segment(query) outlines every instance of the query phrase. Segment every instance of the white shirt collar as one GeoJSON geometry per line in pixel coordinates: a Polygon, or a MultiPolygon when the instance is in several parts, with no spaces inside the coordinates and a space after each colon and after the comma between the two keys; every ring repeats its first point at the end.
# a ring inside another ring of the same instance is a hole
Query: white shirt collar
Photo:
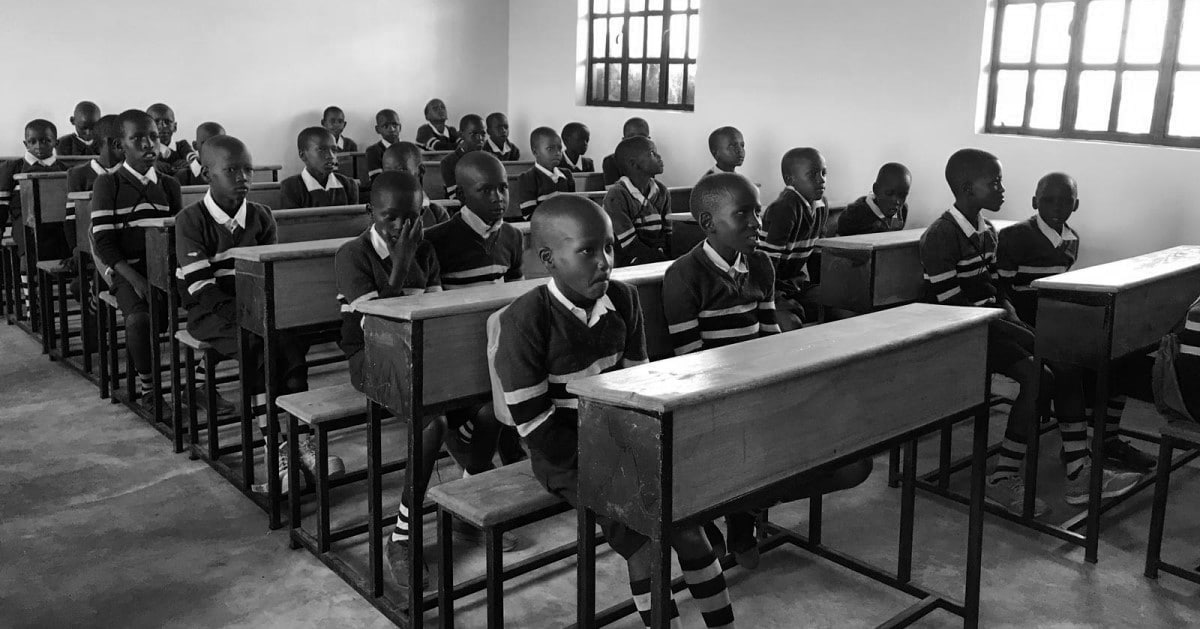
{"type": "Polygon", "coordinates": [[[144,186],[150,185],[151,183],[158,184],[158,179],[157,171],[152,165],[145,174],[138,173],[126,160],[123,164],[124,169],[128,171],[132,175],[144,186]]]}
{"type": "Polygon", "coordinates": [[[89,164],[95,174],[100,175],[114,173],[121,168],[121,164],[108,168],[103,167],[96,159],[91,159],[89,164]]]}
{"type": "Polygon", "coordinates": [[[493,152],[498,153],[505,153],[511,150],[511,144],[506,140],[503,147],[497,146],[489,136],[487,141],[489,145],[493,152]]]}
{"type": "Polygon", "coordinates": [[[56,152],[53,152],[50,158],[42,160],[37,158],[30,152],[26,151],[24,157],[24,161],[29,165],[39,164],[45,167],[53,166],[57,160],[57,156],[56,152]]]}
{"type": "Polygon", "coordinates": [[[548,177],[555,183],[566,176],[556,167],[552,171],[535,162],[534,166],[540,171],[548,177]]]}
{"type": "Polygon", "coordinates": [[[578,156],[577,161],[572,162],[565,151],[564,151],[562,155],[564,161],[574,170],[579,171],[583,170],[582,160],[584,159],[583,155],[578,156]]]}
{"type": "Polygon", "coordinates": [[[794,194],[807,206],[811,209],[822,208],[825,204],[824,199],[820,199],[812,203],[792,185],[785,186],[785,190],[789,190],[794,194]]]}
{"type": "Polygon", "coordinates": [[[627,176],[623,176],[619,179],[619,183],[623,184],[633,198],[643,205],[647,204],[649,200],[655,198],[658,193],[658,187],[654,184],[655,180],[651,178],[651,183],[649,195],[643,195],[627,176]]]}
{"type": "Polygon", "coordinates": [[[343,186],[333,172],[329,174],[326,185],[322,186],[308,170],[306,167],[301,172],[301,177],[308,191],[311,192],[319,190],[328,191],[335,189],[341,189],[343,186]]]}
{"type": "Polygon", "coordinates": [[[502,219],[489,226],[469,208],[463,207],[459,214],[470,228],[485,239],[498,232],[503,224],[502,219]]]}
{"type": "Polygon", "coordinates": [[[335,139],[335,146],[341,151],[344,147],[344,140],[342,136],[336,136],[335,139]]]}
{"type": "Polygon", "coordinates": [[[866,195],[866,203],[873,213],[879,218],[885,222],[889,220],[887,216],[882,211],[878,206],[875,199],[875,195],[873,192],[866,195]]]}
{"type": "Polygon", "coordinates": [[[173,154],[174,150],[170,145],[160,142],[157,147],[156,151],[159,156],[164,159],[169,158],[173,154]]]}
{"type": "Polygon", "coordinates": [[[189,168],[192,173],[194,177],[200,177],[202,172],[202,165],[197,158],[189,162],[189,168]]]}
{"type": "Polygon", "coordinates": [[[557,285],[557,280],[552,279],[548,284],[549,293],[582,322],[589,327],[594,327],[607,312],[615,310],[615,307],[607,294],[600,297],[593,305],[590,311],[586,311],[573,303],[564,295],[557,285]]]}
{"type": "Polygon", "coordinates": [[[385,150],[391,146],[392,144],[385,139],[381,137],[380,142],[384,148],[385,150]]]}
{"type": "Polygon", "coordinates": [[[978,224],[973,227],[966,217],[956,207],[951,206],[949,213],[954,221],[968,238],[975,236],[987,230],[987,222],[981,212],[978,217],[978,224]]]}
{"type": "Polygon", "coordinates": [[[726,262],[712,246],[705,240],[702,246],[704,252],[717,267],[732,277],[736,274],[743,274],[748,273],[748,268],[744,256],[738,252],[732,265],[726,262]]]}
{"type": "Polygon", "coordinates": [[[85,140],[81,138],[76,134],[76,139],[81,143],[86,146],[91,147],[95,143],[95,139],[89,140],[85,140]]]}
{"type": "Polygon", "coordinates": [[[379,234],[375,226],[373,224],[370,230],[370,240],[374,250],[381,260],[387,260],[390,256],[390,249],[388,244],[381,234],[379,234]]]}
{"type": "Polygon", "coordinates": [[[1058,233],[1045,222],[1039,214],[1036,217],[1036,222],[1041,232],[1050,242],[1056,248],[1060,247],[1064,242],[1077,240],[1077,236],[1070,227],[1064,224],[1062,234],[1058,233]]]}
{"type": "Polygon", "coordinates": [[[436,127],[431,123],[427,123],[434,135],[440,138],[449,139],[448,126],[443,126],[443,131],[438,131],[436,127]]]}
{"type": "Polygon", "coordinates": [[[203,199],[203,203],[212,218],[217,224],[229,228],[230,222],[235,222],[242,229],[246,228],[247,214],[247,204],[244,199],[238,210],[232,218],[222,209],[218,205],[213,198],[210,190],[203,199]]]}

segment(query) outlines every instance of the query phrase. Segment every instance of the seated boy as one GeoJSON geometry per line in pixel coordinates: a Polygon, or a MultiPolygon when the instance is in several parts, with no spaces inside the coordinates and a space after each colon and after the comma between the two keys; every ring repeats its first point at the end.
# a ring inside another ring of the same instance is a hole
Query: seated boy
{"type": "MultiPolygon", "coordinates": [[[[1055,382],[1048,369],[1039,373],[1033,358],[1033,331],[1019,319],[1007,297],[998,290],[996,266],[997,231],[980,213],[984,210],[998,212],[1003,201],[1002,166],[996,157],[978,149],[962,149],[951,155],[946,167],[946,179],[955,197],[955,204],[925,230],[919,246],[929,301],[934,303],[1001,308],[1004,316],[989,326],[988,368],[1015,380],[1021,389],[1013,403],[996,465],[986,484],[986,500],[1017,513],[1022,509],[1025,487],[1020,470],[1030,432],[1036,425],[1041,410],[1032,390],[1039,378],[1046,397],[1052,394],[1063,440],[1067,474],[1066,501],[1072,504],[1086,504],[1091,466],[1086,447],[1086,429],[1081,440],[1074,427],[1085,421],[1083,396],[1078,374],[1055,366],[1059,382],[1055,382]]],[[[1136,474],[1117,474],[1104,469],[1102,483],[1104,498],[1119,496],[1133,489],[1140,477],[1136,474]]],[[[1035,517],[1048,512],[1048,506],[1039,499],[1035,501],[1035,517]]]]}
{"type": "Polygon", "coordinates": [[[297,146],[300,158],[305,165],[301,173],[284,179],[280,185],[280,209],[353,205],[359,203],[358,183],[338,172],[337,151],[332,133],[322,127],[309,127],[298,133],[297,146]]]}
{"type": "MultiPolygon", "coordinates": [[[[1077,259],[1080,242],[1077,234],[1066,222],[1079,205],[1077,185],[1073,178],[1063,173],[1050,173],[1039,180],[1032,202],[1035,215],[1000,232],[996,255],[1001,293],[1008,298],[1021,321],[1031,328],[1036,327],[1037,295],[1032,285],[1034,280],[1069,271],[1077,259]]],[[[1126,400],[1125,395],[1115,395],[1109,399],[1104,452],[1106,465],[1141,473],[1151,472],[1157,465],[1156,458],[1137,449],[1128,442],[1119,438],[1120,419],[1126,400]]],[[[1063,426],[1063,431],[1073,430],[1075,439],[1084,442],[1070,445],[1086,446],[1086,426],[1063,426]]],[[[1087,417],[1091,422],[1092,408],[1087,405],[1087,417]]]]}
{"type": "Polygon", "coordinates": [[[149,299],[158,299],[156,311],[163,316],[159,329],[165,328],[166,302],[161,293],[151,290],[146,277],[145,254],[145,230],[139,226],[143,220],[175,216],[183,206],[180,186],[174,178],[159,173],[155,167],[159,143],[155,122],[148,113],[138,110],[127,110],[118,116],[124,160],[121,168],[115,172],[98,175],[93,185],[91,210],[93,253],[99,265],[107,269],[106,281],[124,316],[128,351],[137,374],[138,402],[145,411],[152,412],[155,407],[152,388],[153,374],[160,366],[152,362],[151,345],[158,342],[152,335],[149,313],[149,299]]]}
{"type": "Polygon", "coordinates": [[[514,161],[520,159],[520,149],[508,142],[509,130],[509,124],[506,114],[495,112],[488,115],[486,119],[486,132],[489,137],[483,149],[496,156],[503,161],[514,161]]]}
{"type": "MultiPolygon", "coordinates": [[[[534,215],[531,228],[537,253],[551,275],[550,282],[532,289],[509,305],[500,315],[495,364],[506,405],[529,451],[534,475],[549,492],[577,506],[578,458],[578,403],[566,388],[574,380],[647,362],[643,317],[636,288],[610,279],[614,241],[613,228],[605,213],[596,204],[580,196],[562,195],[547,200],[534,215]]],[[[707,627],[732,626],[734,615],[720,564],[699,526],[673,529],[670,541],[678,555],[683,574],[707,627]]],[[[615,521],[602,516],[596,518],[610,546],[627,561],[631,594],[646,627],[650,622],[650,555],[646,537],[615,521]]],[[[677,624],[678,610],[672,600],[666,614],[677,624]]]]}
{"type": "MultiPolygon", "coordinates": [[[[405,172],[415,176],[423,185],[423,178],[425,171],[422,152],[416,144],[407,141],[394,144],[384,152],[382,167],[383,172],[405,172]]],[[[450,219],[450,215],[441,204],[432,203],[426,195],[422,195],[421,199],[422,207],[421,219],[423,227],[427,229],[450,219]]]]}
{"type": "Polygon", "coordinates": [[[346,124],[345,114],[341,108],[336,106],[329,106],[323,112],[321,126],[332,133],[335,139],[335,146],[339,152],[357,152],[358,148],[356,143],[351,139],[343,135],[346,124]]]}
{"type": "MultiPolygon", "coordinates": [[[[468,153],[481,150],[487,137],[482,119],[478,115],[472,114],[467,114],[460,121],[461,135],[454,151],[441,159],[440,166],[447,198],[462,200],[459,194],[456,179],[456,164],[468,153]]],[[[422,144],[418,141],[418,145],[422,144]]]]}
{"type": "Polygon", "coordinates": [[[416,142],[423,150],[436,151],[455,150],[460,140],[459,131],[453,127],[445,124],[448,118],[446,105],[442,100],[434,98],[425,105],[424,113],[427,123],[421,125],[418,129],[416,137],[416,142]]]}
{"type": "Polygon", "coordinates": [[[159,138],[159,144],[155,166],[165,174],[170,174],[175,172],[186,163],[187,156],[193,151],[186,140],[180,140],[172,144],[173,136],[177,129],[177,125],[174,112],[170,107],[162,103],[156,103],[147,108],[146,113],[150,115],[155,122],[159,138]]]}
{"type": "MultiPolygon", "coordinates": [[[[55,125],[47,120],[35,118],[25,126],[23,143],[26,151],[22,158],[0,164],[0,236],[13,235],[5,231],[10,222],[13,230],[25,229],[21,211],[21,193],[15,175],[26,173],[67,171],[68,167],[55,156],[57,133],[55,125]]],[[[52,224],[47,224],[45,229],[39,231],[38,252],[40,260],[62,259],[69,256],[71,249],[62,224],[56,230],[52,224]]],[[[28,285],[28,277],[22,258],[20,278],[22,292],[28,285]]],[[[26,295],[33,301],[33,295],[26,295]]]]}
{"type": "Polygon", "coordinates": [[[904,230],[908,215],[908,207],[906,202],[912,183],[910,171],[903,164],[895,163],[887,163],[880,168],[872,188],[872,192],[856,200],[848,205],[837,220],[837,236],[846,236],[904,230]]]}
{"type": "Polygon", "coordinates": [[[433,245],[438,257],[443,286],[449,290],[522,279],[523,238],[520,230],[502,221],[508,202],[507,178],[502,164],[493,155],[477,150],[463,156],[457,163],[456,170],[461,186],[462,209],[449,220],[430,229],[425,238],[433,245]]]}
{"type": "Polygon", "coordinates": [[[96,143],[94,129],[101,115],[101,110],[96,104],[90,101],[82,101],[76,105],[72,115],[69,120],[76,132],[59,138],[57,144],[56,151],[59,156],[70,156],[97,155],[99,148],[96,143]]]}
{"type": "Polygon", "coordinates": [[[742,133],[733,126],[724,126],[713,131],[708,138],[708,144],[710,152],[716,163],[703,176],[724,172],[736,172],[736,168],[743,164],[745,156],[745,143],[742,133]]]}
{"type": "MultiPolygon", "coordinates": [[[[67,172],[67,193],[74,192],[91,191],[96,178],[100,175],[114,173],[121,168],[124,157],[122,138],[123,133],[118,121],[118,116],[110,114],[100,117],[94,126],[93,136],[98,155],[89,162],[72,167],[67,172]]],[[[75,209],[73,201],[68,201],[64,234],[71,255],[64,259],[64,266],[73,270],[75,266],[74,254],[78,246],[75,228],[75,209]]]]}
{"type": "Polygon", "coordinates": [[[590,140],[590,131],[586,125],[578,122],[570,122],[562,128],[561,136],[564,148],[562,168],[569,173],[578,172],[590,173],[595,171],[593,160],[584,156],[587,152],[590,140]]]}
{"type": "Polygon", "coordinates": [[[219,135],[225,135],[225,129],[219,124],[215,122],[204,122],[196,128],[196,139],[192,142],[193,152],[187,156],[187,164],[175,171],[174,177],[180,182],[181,186],[200,185],[208,185],[208,180],[203,174],[202,165],[199,158],[202,145],[210,138],[219,135]]]}
{"type": "Polygon", "coordinates": [[[649,263],[669,259],[666,250],[670,235],[670,226],[665,217],[671,212],[671,201],[665,185],[654,178],[663,172],[663,161],[657,152],[655,144],[647,137],[638,135],[624,140],[617,147],[614,160],[619,164],[622,174],[615,185],[609,187],[603,200],[603,206],[610,218],[617,237],[615,260],[618,267],[649,263]]]}
{"type": "MultiPolygon", "coordinates": [[[[602,168],[605,186],[610,186],[618,181],[622,175],[621,165],[615,150],[614,153],[605,157],[602,162],[602,168]]],[[[638,117],[631,117],[623,124],[622,140],[640,136],[650,138],[650,132],[648,123],[645,119],[638,117]]]]}
{"type": "MultiPolygon", "coordinates": [[[[442,291],[438,262],[433,246],[424,239],[420,217],[423,192],[420,182],[410,173],[384,171],[373,182],[367,210],[373,224],[363,234],[343,245],[335,257],[335,268],[343,321],[340,346],[348,358],[352,386],[361,391],[365,355],[361,313],[355,308],[369,300],[442,291]]],[[[490,470],[494,445],[480,436],[477,424],[473,424],[472,443],[466,447],[459,447],[459,432],[471,417],[461,412],[449,412],[446,417],[428,416],[422,439],[424,467],[419,471],[418,488],[427,487],[435,465],[440,445],[449,438],[447,445],[459,464],[469,475],[490,470]]],[[[409,576],[408,565],[409,509],[414,499],[406,492],[401,498],[396,527],[387,544],[386,553],[392,573],[398,583],[406,587],[409,576]]],[[[407,468],[405,487],[412,486],[412,468],[407,468]]],[[[424,501],[423,488],[416,499],[418,505],[424,501]]],[[[515,538],[510,537],[510,550],[515,547],[515,538]]]]}
{"type": "MultiPolygon", "coordinates": [[[[682,355],[750,340],[781,332],[774,315],[774,267],[765,253],[756,250],[760,210],[757,187],[737,173],[719,173],[702,178],[693,189],[689,203],[691,212],[706,236],[705,240],[670,265],[663,278],[663,308],[675,354],[682,355]]],[[[859,485],[869,475],[872,467],[870,457],[827,474],[805,477],[784,489],[754,495],[740,502],[727,518],[728,547],[742,567],[753,568],[759,563],[754,510],[767,508],[779,502],[796,500],[859,485]]],[[[719,533],[708,532],[709,539],[719,538],[719,533]]]]}
{"type": "MultiPolygon", "coordinates": [[[[251,336],[248,355],[239,356],[234,259],[223,254],[233,247],[276,244],[276,224],[268,207],[245,200],[252,177],[252,159],[244,144],[234,136],[224,135],[208,139],[201,157],[205,175],[210,181],[209,191],[203,199],[182,210],[176,218],[175,232],[181,302],[187,313],[187,330],[197,339],[209,343],[223,358],[247,361],[254,381],[250,382],[251,394],[260,394],[265,390],[263,345],[259,337],[251,336]]],[[[271,372],[275,392],[280,395],[307,390],[306,342],[290,333],[280,332],[271,372]]],[[[315,442],[310,436],[300,442],[301,465],[305,475],[311,477],[317,465],[315,442]]],[[[278,475],[283,493],[288,492],[286,442],[279,445],[278,475]]],[[[330,477],[344,473],[344,464],[337,456],[328,459],[330,477]]],[[[264,438],[269,434],[264,413],[260,418],[260,429],[264,438]]]]}
{"type": "Polygon", "coordinates": [[[784,332],[800,328],[804,311],[800,301],[811,282],[807,262],[824,230],[828,214],[824,196],[826,177],[826,166],[822,154],[814,148],[794,148],[785,153],[781,161],[781,170],[785,188],[764,212],[759,233],[759,247],[771,258],[775,273],[777,318],[784,332]]]}
{"type": "Polygon", "coordinates": [[[375,130],[380,136],[380,141],[367,147],[365,151],[366,166],[368,170],[366,181],[362,182],[362,186],[365,190],[370,187],[370,181],[382,171],[382,153],[393,144],[399,141],[400,133],[402,128],[399,115],[395,110],[389,109],[379,110],[375,117],[375,130]]]}
{"type": "Polygon", "coordinates": [[[557,133],[549,127],[538,127],[531,134],[530,142],[535,161],[534,166],[520,175],[517,181],[517,192],[521,214],[527,221],[541,202],[553,194],[575,191],[575,182],[572,176],[561,171],[558,167],[562,157],[562,143],[557,133]]]}

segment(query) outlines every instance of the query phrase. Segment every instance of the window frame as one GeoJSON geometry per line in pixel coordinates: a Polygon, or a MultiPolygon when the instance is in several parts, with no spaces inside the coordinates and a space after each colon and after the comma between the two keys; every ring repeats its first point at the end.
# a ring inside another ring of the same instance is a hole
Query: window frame
{"type": "Polygon", "coordinates": [[[1127,63],[1124,59],[1131,7],[1134,0],[1125,0],[1119,53],[1116,61],[1111,63],[1083,63],[1083,52],[1088,6],[1092,0],[1075,0],[1071,28],[1071,43],[1067,61],[1063,63],[1037,63],[1037,46],[1043,6],[1062,0],[996,0],[987,81],[986,105],[983,131],[990,134],[1101,141],[1193,148],[1200,148],[1200,137],[1168,135],[1168,127],[1174,103],[1174,89],[1177,72],[1200,71],[1200,64],[1179,64],[1178,56],[1186,0],[1168,0],[1162,54],[1157,63],[1127,63]],[[1158,79],[1149,131],[1145,133],[1117,132],[1122,85],[1122,73],[1127,71],[1157,71],[1158,79]],[[1077,117],[1080,74],[1086,70],[1113,71],[1115,75],[1109,111],[1108,129],[1104,131],[1087,131],[1074,128],[1077,117]],[[1066,70],[1066,77],[1058,129],[1039,129],[1030,126],[1034,94],[1034,79],[1038,70],[1066,70]],[[1001,62],[1000,50],[1005,14],[1010,6],[1036,5],[1031,42],[1030,59],[1026,62],[1001,62]],[[997,125],[995,119],[999,73],[1005,70],[1026,71],[1028,75],[1022,124],[1018,126],[997,125]]]}
{"type": "Polygon", "coordinates": [[[590,106],[681,111],[694,112],[695,95],[693,87],[689,103],[689,78],[695,74],[699,55],[694,59],[689,57],[691,27],[684,29],[683,57],[670,57],[671,17],[681,15],[686,16],[685,23],[690,24],[693,15],[699,20],[700,9],[693,0],[683,9],[671,9],[671,0],[662,0],[662,9],[651,9],[647,0],[643,10],[632,11],[628,1],[624,3],[624,9],[618,13],[606,11],[597,15],[593,0],[587,0],[588,6],[586,13],[587,25],[587,44],[585,64],[585,105],[590,106]],[[595,24],[597,19],[606,19],[622,18],[621,47],[618,55],[611,50],[611,38],[606,37],[605,56],[595,56],[595,24]],[[629,34],[631,18],[643,17],[643,57],[629,58],[629,34]],[[669,103],[669,68],[673,65],[683,65],[683,79],[680,103],[669,103]],[[647,48],[649,41],[649,24],[651,16],[662,16],[662,35],[660,51],[654,57],[647,48]],[[640,91],[641,101],[629,100],[629,68],[631,64],[644,66],[640,91]],[[646,78],[650,67],[657,65],[659,70],[658,101],[647,102],[646,78]],[[621,69],[620,92],[616,100],[609,99],[609,73],[611,65],[619,65],[621,69]],[[598,98],[594,94],[594,76],[593,69],[597,64],[603,67],[603,92],[598,98]]]}

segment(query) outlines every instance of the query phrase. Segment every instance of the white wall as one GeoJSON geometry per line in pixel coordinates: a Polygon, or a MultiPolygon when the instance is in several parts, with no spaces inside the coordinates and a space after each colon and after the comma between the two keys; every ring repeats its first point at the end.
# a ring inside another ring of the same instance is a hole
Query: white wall
{"type": "Polygon", "coordinates": [[[1183,243],[1200,243],[1200,151],[1138,146],[983,135],[975,133],[976,103],[986,8],[985,0],[707,0],[703,5],[695,113],[685,113],[577,106],[576,92],[576,2],[565,0],[510,0],[509,111],[514,130],[545,124],[559,128],[571,119],[585,122],[592,130],[591,156],[598,161],[617,144],[623,120],[632,115],[646,116],[668,167],[662,179],[670,185],[690,185],[712,162],[705,143],[710,130],[729,123],[742,129],[747,141],[746,175],[763,184],[764,198],[773,198],[782,187],[777,160],[790,147],[810,145],[820,148],[828,161],[831,179],[828,194],[834,204],[846,203],[868,190],[879,164],[901,160],[913,170],[915,179],[911,202],[914,226],[924,226],[952,202],[942,176],[946,158],[959,147],[974,146],[995,152],[1004,163],[1008,202],[999,217],[1023,218],[1032,213],[1028,201],[1041,174],[1063,169],[1079,179],[1082,209],[1073,223],[1084,236],[1082,264],[1092,264],[1183,243]]]}
{"type": "Polygon", "coordinates": [[[323,108],[334,103],[345,109],[349,122],[346,134],[364,146],[375,141],[373,115],[386,106],[400,111],[405,139],[414,139],[427,99],[443,97],[453,120],[470,111],[485,114],[507,103],[507,0],[249,0],[201,0],[196,2],[39,0],[5,12],[0,24],[0,49],[5,60],[6,95],[0,102],[0,155],[20,154],[23,124],[39,116],[54,121],[63,135],[71,131],[68,119],[76,101],[95,100],[106,114],[161,101],[172,106],[179,122],[179,138],[193,139],[196,125],[208,119],[222,123],[229,133],[246,141],[258,163],[283,163],[287,174],[300,170],[294,139],[301,128],[319,123],[323,108]]]}

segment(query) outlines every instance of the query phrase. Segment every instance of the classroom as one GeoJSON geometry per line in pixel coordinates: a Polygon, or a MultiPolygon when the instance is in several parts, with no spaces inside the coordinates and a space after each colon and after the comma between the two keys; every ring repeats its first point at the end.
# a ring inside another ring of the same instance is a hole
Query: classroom
{"type": "Polygon", "coordinates": [[[0,29],[10,82],[0,124],[0,627],[1171,627],[1200,626],[1200,287],[1200,0],[347,0],[210,0],[194,3],[54,1],[9,6],[0,29]]]}

